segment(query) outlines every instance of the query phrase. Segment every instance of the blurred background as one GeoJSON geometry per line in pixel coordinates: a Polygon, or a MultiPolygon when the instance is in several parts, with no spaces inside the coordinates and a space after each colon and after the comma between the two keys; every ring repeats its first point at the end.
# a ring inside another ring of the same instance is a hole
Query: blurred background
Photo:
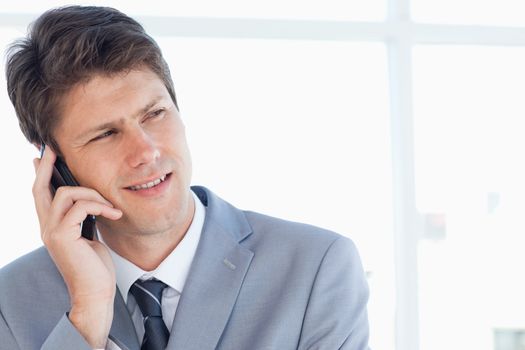
{"type": "MultiPolygon", "coordinates": [[[[194,160],[194,184],[205,185],[238,207],[329,228],[352,238],[360,250],[371,290],[369,312],[372,349],[413,350],[471,349],[482,350],[525,350],[525,258],[524,249],[525,169],[520,156],[525,147],[525,3],[521,0],[233,0],[109,1],[74,2],[115,7],[139,20],[160,45],[171,69],[194,160]]],[[[0,152],[2,193],[1,210],[0,267],[41,245],[31,192],[34,173],[31,160],[39,153],[23,138],[5,89],[5,79],[2,73],[0,99],[0,152]]],[[[28,24],[48,8],[69,4],[62,1],[5,1],[0,7],[0,46],[3,53],[10,42],[25,35],[28,24]]]]}

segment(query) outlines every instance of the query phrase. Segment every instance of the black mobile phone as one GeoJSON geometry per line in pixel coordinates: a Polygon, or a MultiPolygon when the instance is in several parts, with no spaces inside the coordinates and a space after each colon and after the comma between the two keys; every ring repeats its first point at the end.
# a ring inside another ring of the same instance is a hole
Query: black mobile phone
{"type": "MultiPolygon", "coordinates": [[[[53,172],[51,180],[51,187],[53,192],[53,196],[59,186],[77,186],[79,185],[73,176],[71,172],[63,160],[63,159],[57,156],[54,166],[53,172]]],[[[92,240],[96,232],[96,220],[94,215],[88,215],[81,225],[81,236],[89,240],[92,240]]],[[[43,155],[45,150],[45,144],[41,144],[41,152],[40,159],[43,155]]]]}

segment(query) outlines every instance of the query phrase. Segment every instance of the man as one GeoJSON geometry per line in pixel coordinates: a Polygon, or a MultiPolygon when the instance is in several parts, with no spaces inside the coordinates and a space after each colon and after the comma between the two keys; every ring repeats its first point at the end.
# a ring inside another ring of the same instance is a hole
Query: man
{"type": "Polygon", "coordinates": [[[34,159],[36,174],[33,191],[44,246],[13,262],[0,271],[0,349],[200,349],[368,349],[368,326],[366,308],[368,289],[357,252],[349,239],[325,230],[236,209],[204,187],[190,187],[191,159],[168,68],[157,45],[136,21],[111,8],[73,6],[48,11],[34,23],[27,38],[10,47],[7,64],[8,93],[14,105],[24,136],[39,148],[42,143],[48,145],[41,159],[34,159]],[[57,156],[65,162],[80,186],[62,186],[53,194],[50,183],[57,156]],[[95,215],[98,234],[93,241],[81,237],[81,224],[88,215],[95,215]]]}

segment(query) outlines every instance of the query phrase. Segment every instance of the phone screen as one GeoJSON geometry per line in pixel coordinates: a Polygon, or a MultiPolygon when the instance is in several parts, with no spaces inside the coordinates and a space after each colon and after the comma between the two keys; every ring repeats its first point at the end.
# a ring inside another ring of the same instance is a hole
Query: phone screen
{"type": "MultiPolygon", "coordinates": [[[[54,195],[58,187],[63,186],[77,186],[79,185],[68,168],[64,161],[59,157],[57,157],[54,166],[51,182],[51,187],[54,195]]],[[[94,215],[88,215],[81,225],[81,236],[87,239],[92,240],[96,232],[96,220],[94,215]]],[[[45,150],[45,144],[41,144],[41,159],[43,155],[45,150]]]]}

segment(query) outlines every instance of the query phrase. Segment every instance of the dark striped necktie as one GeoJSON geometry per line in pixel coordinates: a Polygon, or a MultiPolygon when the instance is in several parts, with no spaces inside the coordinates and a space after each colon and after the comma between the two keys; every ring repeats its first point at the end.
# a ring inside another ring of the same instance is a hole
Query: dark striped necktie
{"type": "Polygon", "coordinates": [[[134,297],[142,313],[145,332],[141,347],[141,350],[164,350],[167,345],[169,337],[169,332],[163,320],[161,307],[162,291],[168,286],[159,280],[150,280],[144,281],[138,280],[130,287],[130,292],[134,297]]]}

